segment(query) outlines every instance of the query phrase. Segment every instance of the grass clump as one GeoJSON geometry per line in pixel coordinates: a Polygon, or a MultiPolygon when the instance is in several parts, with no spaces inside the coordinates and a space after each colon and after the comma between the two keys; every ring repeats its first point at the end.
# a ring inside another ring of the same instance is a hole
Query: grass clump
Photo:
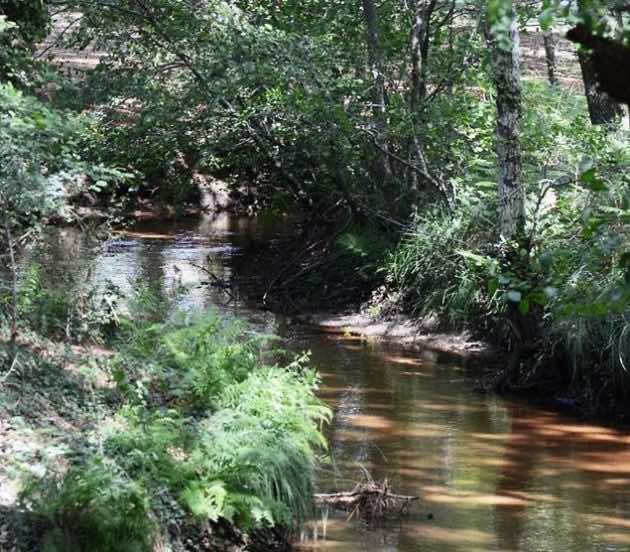
{"type": "Polygon", "coordinates": [[[490,249],[480,244],[486,244],[491,227],[485,211],[480,208],[481,198],[472,196],[467,204],[455,214],[439,208],[424,213],[408,231],[397,248],[385,259],[385,270],[389,285],[402,292],[401,307],[418,315],[428,317],[434,315],[445,324],[453,328],[462,328],[472,320],[483,320],[497,308],[488,300],[486,282],[490,268],[488,264],[463,253],[473,251],[476,255],[485,256],[490,249]]]}

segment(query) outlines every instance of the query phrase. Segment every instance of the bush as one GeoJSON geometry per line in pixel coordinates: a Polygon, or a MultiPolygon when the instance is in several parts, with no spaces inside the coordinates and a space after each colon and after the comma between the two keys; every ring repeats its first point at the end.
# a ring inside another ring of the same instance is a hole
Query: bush
{"type": "Polygon", "coordinates": [[[278,368],[265,368],[251,374],[244,382],[227,387],[219,400],[222,409],[200,424],[199,443],[192,453],[190,467],[201,473],[200,479],[189,484],[183,494],[186,504],[194,513],[213,511],[214,515],[238,521],[240,525],[250,526],[262,523],[285,526],[303,521],[312,510],[313,482],[316,462],[315,451],[326,446],[318,425],[329,419],[330,411],[313,395],[318,379],[312,371],[302,373],[278,368]],[[217,502],[217,491],[224,497],[221,503],[217,502]],[[213,488],[211,495],[200,489],[213,488]]]}
{"type": "MultiPolygon", "coordinates": [[[[43,336],[54,339],[65,339],[74,343],[79,343],[90,339],[98,341],[109,337],[114,333],[118,320],[118,290],[110,285],[101,290],[78,285],[72,280],[55,287],[46,283],[46,278],[40,265],[33,262],[22,274],[17,295],[18,320],[23,329],[33,331],[43,336]],[[69,294],[67,289],[73,289],[73,293],[69,294]]],[[[12,299],[7,292],[0,296],[0,315],[10,311],[10,303],[12,299]]]]}
{"type": "Polygon", "coordinates": [[[260,366],[263,351],[262,346],[265,340],[248,332],[240,323],[227,321],[214,314],[207,314],[202,317],[181,315],[167,323],[127,325],[122,349],[123,353],[117,360],[116,373],[119,383],[127,388],[144,379],[149,378],[152,391],[158,392],[163,401],[198,410],[213,408],[218,395],[226,386],[244,379],[260,366]]]}

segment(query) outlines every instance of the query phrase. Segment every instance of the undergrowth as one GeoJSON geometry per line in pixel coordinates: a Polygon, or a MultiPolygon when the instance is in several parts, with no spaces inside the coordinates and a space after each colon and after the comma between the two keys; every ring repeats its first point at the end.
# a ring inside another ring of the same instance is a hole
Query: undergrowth
{"type": "Polygon", "coordinates": [[[118,395],[116,412],[86,436],[79,447],[66,457],[66,462],[51,464],[43,477],[31,475],[21,494],[22,507],[32,515],[41,531],[43,550],[50,552],[91,550],[98,552],[148,551],[160,547],[175,550],[188,550],[186,542],[191,530],[199,537],[212,531],[213,524],[228,524],[238,530],[244,542],[258,531],[274,527],[291,530],[311,512],[314,474],[320,453],[325,453],[326,444],[319,428],[330,417],[330,410],[314,396],[319,377],[308,366],[306,356],[282,366],[272,363],[270,359],[283,357],[241,324],[232,324],[214,315],[195,316],[180,314],[166,322],[122,320],[114,345],[116,353],[110,364],[118,395]]]}
{"type": "Polygon", "coordinates": [[[529,82],[526,87],[527,107],[523,123],[523,141],[533,146],[523,160],[527,180],[527,225],[522,234],[509,243],[500,238],[493,222],[496,205],[494,168],[478,163],[473,149],[467,157],[470,168],[467,185],[461,189],[456,211],[436,207],[421,210],[396,249],[387,256],[382,268],[391,291],[400,297],[399,307],[420,316],[435,315],[447,329],[467,329],[511,352],[510,361],[495,382],[506,389],[568,395],[583,412],[621,418],[628,414],[630,348],[627,301],[630,242],[627,227],[629,201],[627,168],[630,162],[626,131],[590,126],[575,95],[529,82]],[[576,115],[567,119],[567,111],[576,115]]]}
{"type": "Polygon", "coordinates": [[[484,210],[472,202],[455,215],[444,209],[437,208],[422,214],[422,219],[403,236],[400,244],[387,258],[385,263],[388,282],[397,289],[404,290],[401,307],[419,316],[437,315],[440,320],[452,328],[462,328],[472,320],[483,320],[498,309],[487,295],[485,281],[487,276],[482,267],[461,252],[474,250],[482,253],[489,252],[485,247],[491,226],[484,210]]]}
{"type": "Polygon", "coordinates": [[[389,228],[350,215],[345,208],[324,218],[315,215],[312,220],[303,222],[294,236],[262,245],[257,249],[255,262],[247,261],[247,265],[237,267],[242,290],[275,310],[286,312],[299,312],[316,310],[330,311],[361,303],[369,297],[370,292],[382,282],[384,276],[377,270],[397,238],[396,233],[389,228]]]}

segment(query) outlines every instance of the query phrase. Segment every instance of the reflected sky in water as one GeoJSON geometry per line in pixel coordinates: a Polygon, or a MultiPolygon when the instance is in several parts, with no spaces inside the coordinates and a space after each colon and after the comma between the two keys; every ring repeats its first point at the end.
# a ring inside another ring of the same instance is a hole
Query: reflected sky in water
{"type": "Polygon", "coordinates": [[[92,242],[76,229],[55,230],[42,249],[21,259],[24,270],[37,258],[49,282],[65,286],[105,285],[109,281],[128,297],[140,284],[167,298],[181,285],[186,290],[177,296],[176,305],[184,309],[213,308],[248,319],[261,332],[282,334],[288,347],[296,351],[311,350],[313,362],[322,374],[321,396],[334,408],[335,418],[327,431],[332,462],[321,470],[318,486],[322,492],[350,489],[367,469],[375,479],[387,478],[396,492],[422,496],[405,520],[370,529],[328,512],[304,529],[300,547],[305,550],[350,552],[487,551],[630,551],[630,431],[583,423],[540,408],[472,392],[473,373],[464,366],[443,362],[434,354],[332,335],[253,308],[241,300],[233,301],[221,290],[208,285],[207,269],[228,283],[257,244],[287,231],[284,222],[270,226],[259,221],[222,215],[184,222],[141,224],[105,243],[92,242]]]}

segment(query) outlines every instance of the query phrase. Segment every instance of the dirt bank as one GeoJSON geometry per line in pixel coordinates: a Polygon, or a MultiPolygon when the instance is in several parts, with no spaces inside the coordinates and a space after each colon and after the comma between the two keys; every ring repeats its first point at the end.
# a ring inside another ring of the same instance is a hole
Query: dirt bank
{"type": "Polygon", "coordinates": [[[300,321],[315,327],[326,333],[354,336],[372,340],[381,340],[428,349],[438,352],[454,355],[462,358],[489,357],[498,353],[490,344],[474,339],[469,332],[449,333],[436,332],[432,320],[417,320],[405,315],[398,315],[375,319],[364,313],[344,314],[320,313],[311,315],[302,315],[298,317],[300,321]]]}

